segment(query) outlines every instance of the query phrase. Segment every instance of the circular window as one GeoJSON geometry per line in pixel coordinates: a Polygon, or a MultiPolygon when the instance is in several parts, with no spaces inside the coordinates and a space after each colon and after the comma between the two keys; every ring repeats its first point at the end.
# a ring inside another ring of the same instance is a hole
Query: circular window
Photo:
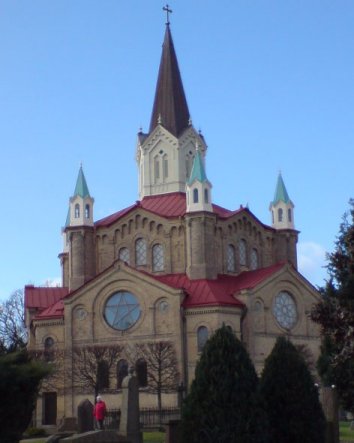
{"type": "Polygon", "coordinates": [[[296,324],[297,318],[297,312],[295,302],[292,296],[288,292],[282,291],[275,297],[273,308],[273,312],[276,319],[280,326],[286,329],[291,329],[296,324]]]}
{"type": "Polygon", "coordinates": [[[162,313],[166,313],[168,311],[169,307],[169,305],[167,301],[166,300],[162,300],[159,304],[158,307],[160,312],[162,313]]]}
{"type": "Polygon", "coordinates": [[[107,301],[104,308],[104,316],[106,321],[109,325],[115,329],[120,330],[127,330],[135,324],[139,318],[141,312],[139,303],[135,295],[125,291],[121,291],[112,295],[107,301]]]}

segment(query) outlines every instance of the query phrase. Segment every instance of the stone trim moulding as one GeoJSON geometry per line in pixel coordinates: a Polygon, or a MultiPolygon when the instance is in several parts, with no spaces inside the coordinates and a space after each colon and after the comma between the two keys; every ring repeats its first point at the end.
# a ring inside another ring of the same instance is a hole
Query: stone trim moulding
{"type": "Polygon", "coordinates": [[[194,311],[187,311],[187,310],[184,312],[186,316],[200,315],[207,314],[219,313],[222,314],[233,314],[231,313],[239,314],[242,309],[237,307],[232,307],[228,308],[222,307],[215,307],[211,308],[207,308],[201,309],[194,311]]]}
{"type": "Polygon", "coordinates": [[[34,327],[38,328],[42,327],[53,326],[62,326],[65,324],[64,320],[52,321],[45,321],[38,323],[34,319],[33,325],[34,323],[34,327]]]}

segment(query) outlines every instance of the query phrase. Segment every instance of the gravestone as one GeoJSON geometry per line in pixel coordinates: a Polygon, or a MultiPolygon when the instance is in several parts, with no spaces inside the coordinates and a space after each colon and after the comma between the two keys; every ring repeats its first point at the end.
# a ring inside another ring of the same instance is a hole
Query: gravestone
{"type": "Polygon", "coordinates": [[[322,407],[326,420],[326,432],[325,443],[339,443],[339,436],[338,403],[338,398],[336,390],[334,387],[324,387],[320,389],[320,399],[322,407]]]}
{"type": "Polygon", "coordinates": [[[93,414],[93,410],[94,406],[88,399],[84,399],[78,406],[78,433],[83,433],[94,430],[93,414]]]}
{"type": "Polygon", "coordinates": [[[142,443],[142,434],[140,430],[139,413],[139,387],[137,377],[133,375],[133,370],[131,370],[129,375],[124,378],[122,384],[122,399],[121,414],[119,432],[120,435],[125,436],[133,443],[142,443]]]}

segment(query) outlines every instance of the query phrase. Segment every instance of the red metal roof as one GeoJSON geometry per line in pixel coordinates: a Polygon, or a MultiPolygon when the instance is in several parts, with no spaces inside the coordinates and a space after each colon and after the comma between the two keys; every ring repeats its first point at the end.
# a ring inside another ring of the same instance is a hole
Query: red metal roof
{"type": "Polygon", "coordinates": [[[42,311],[36,316],[35,315],[34,319],[41,319],[39,320],[48,319],[59,318],[63,317],[64,311],[64,306],[63,299],[62,299],[60,300],[59,300],[55,303],[42,311]]]}
{"type": "Polygon", "coordinates": [[[29,309],[34,308],[41,310],[51,306],[59,300],[65,297],[69,292],[68,288],[64,287],[36,287],[32,285],[26,285],[25,288],[25,308],[29,309]]]}
{"type": "Polygon", "coordinates": [[[184,289],[187,295],[183,303],[183,307],[226,305],[243,306],[243,303],[234,296],[244,289],[252,289],[278,271],[286,264],[280,263],[269,267],[251,271],[244,272],[237,276],[223,275],[219,275],[217,280],[189,280],[186,274],[175,274],[156,276],[154,278],[172,287],[184,289]]]}
{"type": "MultiPolygon", "coordinates": [[[[150,212],[166,218],[172,218],[184,216],[186,212],[186,197],[185,193],[178,192],[174,193],[150,196],[148,196],[132,205],[105,218],[98,220],[95,224],[96,227],[105,227],[109,226],[133,210],[140,207],[150,212]]],[[[218,205],[212,204],[213,212],[222,218],[227,218],[242,211],[249,211],[248,209],[242,208],[232,211],[218,205]]]]}
{"type": "MultiPolygon", "coordinates": [[[[186,294],[183,304],[184,308],[208,306],[234,306],[243,307],[245,304],[236,298],[237,294],[244,289],[252,289],[278,271],[283,268],[286,264],[282,262],[272,266],[252,271],[245,271],[237,276],[225,275],[219,275],[216,280],[198,279],[200,280],[190,280],[186,274],[153,275],[143,271],[139,271],[173,288],[179,289],[183,289],[186,294]]],[[[32,295],[47,291],[56,293],[56,296],[61,295],[61,298],[57,300],[52,304],[41,311],[35,318],[39,320],[64,317],[64,305],[63,300],[68,294],[68,288],[36,288],[32,286],[26,286],[25,291],[26,307],[30,307],[28,304],[28,294],[32,295]]],[[[33,301],[38,301],[35,297],[33,301]]],[[[33,305],[31,307],[39,307],[33,305]]]]}

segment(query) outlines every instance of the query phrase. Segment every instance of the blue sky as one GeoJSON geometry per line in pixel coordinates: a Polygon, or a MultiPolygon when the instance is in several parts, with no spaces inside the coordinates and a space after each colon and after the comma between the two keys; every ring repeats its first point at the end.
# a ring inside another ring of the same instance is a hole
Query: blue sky
{"type": "MultiPolygon", "coordinates": [[[[223,0],[213,1],[191,0],[171,1],[171,28],[194,127],[202,130],[208,145],[206,164],[208,178],[213,184],[213,201],[232,210],[246,204],[262,222],[270,224],[269,203],[273,198],[277,176],[280,169],[289,194],[295,205],[295,224],[300,233],[298,248],[300,270],[314,285],[321,285],[326,274],[324,268],[324,251],[332,251],[342,214],[348,207],[348,199],[353,196],[354,130],[354,1],[317,0],[223,0]]],[[[135,142],[139,127],[148,130],[164,32],[163,2],[155,0],[30,0],[0,0],[0,147],[1,157],[0,196],[2,205],[1,232],[0,298],[7,298],[12,291],[29,283],[42,286],[48,280],[57,282],[60,276],[61,228],[65,222],[69,198],[73,193],[79,166],[82,161],[91,195],[95,198],[95,219],[99,219],[133,203],[138,198],[137,171],[135,160],[135,142]]]]}

